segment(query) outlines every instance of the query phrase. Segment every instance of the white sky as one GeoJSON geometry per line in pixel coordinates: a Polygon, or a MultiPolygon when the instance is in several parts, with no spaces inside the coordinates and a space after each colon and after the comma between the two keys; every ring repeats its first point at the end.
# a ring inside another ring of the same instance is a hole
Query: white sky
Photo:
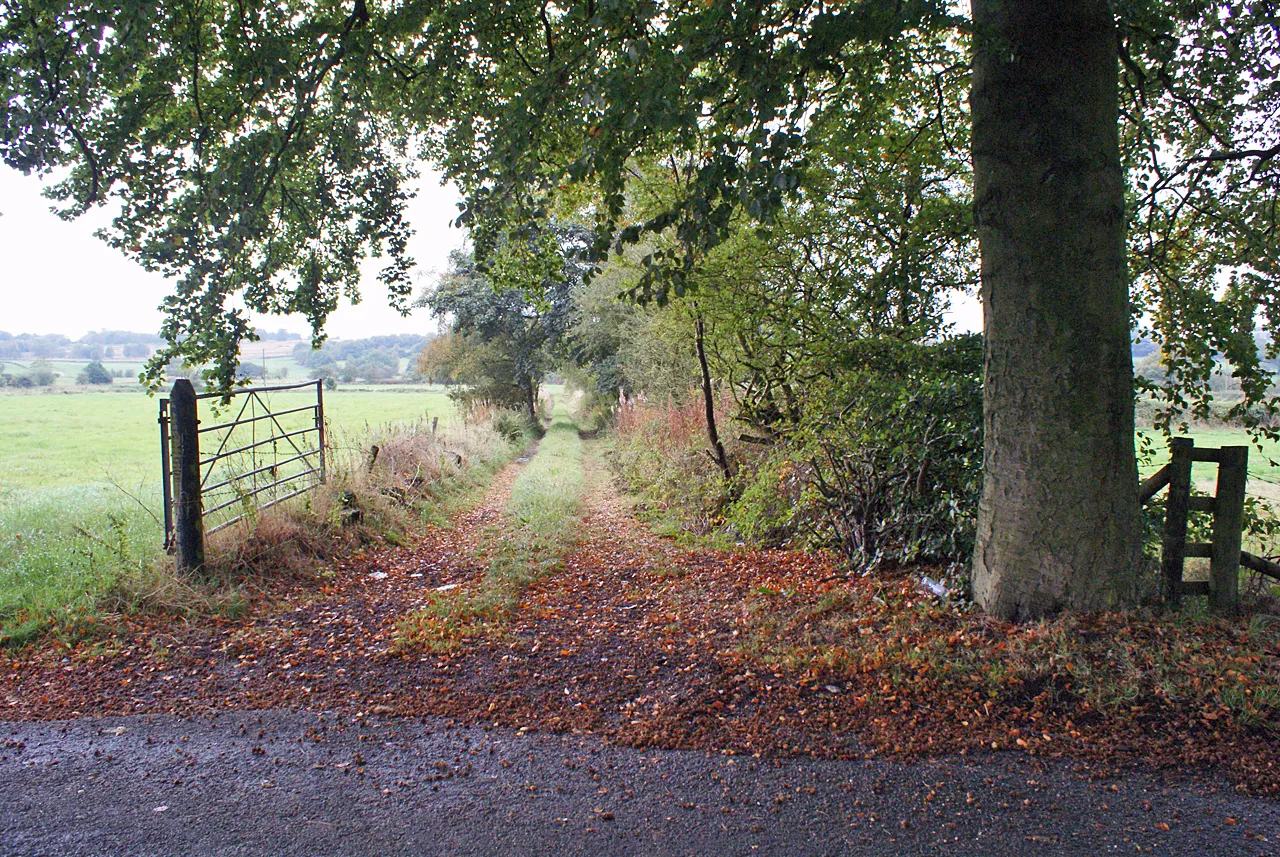
{"type": "Polygon", "coordinates": [[[981,332],[983,328],[982,306],[976,295],[971,295],[958,292],[951,295],[951,302],[950,309],[944,313],[944,319],[954,326],[954,333],[981,332]]]}
{"type": "MultiPolygon", "coordinates": [[[[106,210],[95,210],[72,222],[64,222],[49,210],[49,201],[41,196],[41,182],[0,164],[0,329],[10,333],[63,334],[75,339],[92,330],[108,329],[156,332],[162,319],[157,307],[171,285],[163,276],[145,271],[93,236],[94,230],[109,223],[106,210]]],[[[409,249],[418,264],[415,274],[420,288],[446,266],[448,252],[464,243],[466,232],[449,226],[460,198],[453,186],[441,187],[438,174],[424,169],[417,196],[409,205],[408,218],[417,231],[409,249]]],[[[424,309],[403,318],[387,305],[386,295],[376,277],[381,261],[368,259],[363,269],[362,302],[355,306],[345,303],[331,316],[326,329],[331,337],[346,339],[393,333],[425,333],[435,326],[424,309]]],[[[948,318],[959,330],[981,330],[981,307],[975,297],[955,295],[948,318]]],[[[286,329],[307,336],[310,330],[302,317],[257,316],[254,322],[264,330],[286,329]]]]}
{"type": "MultiPolygon", "coordinates": [[[[68,224],[51,212],[39,181],[0,164],[0,329],[10,333],[63,334],[75,339],[92,330],[108,329],[156,332],[162,319],[157,307],[172,285],[163,276],[145,271],[92,235],[94,230],[110,222],[106,210],[95,210],[68,224]]],[[[460,197],[452,186],[441,188],[439,175],[424,169],[416,198],[409,202],[408,218],[417,232],[408,249],[417,262],[415,277],[427,284],[432,273],[444,270],[449,251],[463,244],[466,232],[449,226],[460,197]]],[[[425,333],[433,327],[426,309],[402,317],[387,305],[386,293],[375,277],[381,261],[373,258],[362,269],[362,302],[356,306],[344,303],[330,318],[326,328],[331,337],[346,339],[393,333],[425,333]]],[[[310,328],[300,316],[256,316],[255,323],[264,330],[286,329],[308,336],[310,328]]]]}

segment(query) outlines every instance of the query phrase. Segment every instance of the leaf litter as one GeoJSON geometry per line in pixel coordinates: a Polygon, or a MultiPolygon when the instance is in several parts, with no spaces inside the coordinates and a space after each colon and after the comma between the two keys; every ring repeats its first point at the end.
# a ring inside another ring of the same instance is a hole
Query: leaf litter
{"type": "Polygon", "coordinates": [[[795,551],[686,548],[655,536],[631,516],[603,473],[593,473],[584,523],[558,569],[525,589],[512,621],[447,653],[398,649],[396,622],[448,589],[477,581],[487,568],[479,533],[500,523],[519,463],[498,474],[485,498],[446,527],[429,527],[400,546],[359,549],[316,581],[283,580],[243,617],[183,622],[157,615],[124,616],[106,636],[0,653],[6,720],[163,713],[191,716],[230,710],[306,709],[352,716],[433,716],[459,723],[589,733],[632,747],[704,750],[729,755],[908,758],[1001,751],[1087,762],[1097,775],[1139,761],[1174,772],[1224,774],[1248,793],[1280,795],[1280,641],[1247,622],[1123,613],[1073,616],[1023,626],[1003,623],[921,593],[918,568],[881,578],[849,577],[830,556],[795,551]]]}

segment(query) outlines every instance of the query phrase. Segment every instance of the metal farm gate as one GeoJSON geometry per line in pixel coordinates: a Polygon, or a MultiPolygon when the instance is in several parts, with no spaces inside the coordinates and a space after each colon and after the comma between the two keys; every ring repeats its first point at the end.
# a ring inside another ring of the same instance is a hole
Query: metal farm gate
{"type": "Polygon", "coordinates": [[[289,385],[249,388],[232,393],[229,402],[221,393],[197,394],[190,380],[180,379],[174,384],[169,397],[160,400],[159,414],[166,549],[175,553],[180,570],[192,571],[204,564],[204,537],[308,491],[325,481],[325,431],[322,381],[318,380],[289,385]],[[200,425],[202,409],[210,418],[209,425],[200,425]]]}

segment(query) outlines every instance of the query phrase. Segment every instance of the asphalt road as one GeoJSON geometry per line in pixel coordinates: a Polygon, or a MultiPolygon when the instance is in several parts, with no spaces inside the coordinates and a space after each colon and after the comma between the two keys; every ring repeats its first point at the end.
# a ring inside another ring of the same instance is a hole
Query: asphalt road
{"type": "Polygon", "coordinates": [[[0,855],[254,855],[716,855],[1090,855],[1148,852],[1170,855],[1280,855],[1280,802],[1241,796],[1222,783],[1164,779],[1143,769],[1129,769],[1099,780],[1068,764],[1041,765],[1025,755],[1009,753],[908,764],[871,761],[770,760],[607,746],[593,737],[451,727],[437,721],[334,718],[304,712],[232,712],[210,720],[148,717],[0,724],[0,855]]]}

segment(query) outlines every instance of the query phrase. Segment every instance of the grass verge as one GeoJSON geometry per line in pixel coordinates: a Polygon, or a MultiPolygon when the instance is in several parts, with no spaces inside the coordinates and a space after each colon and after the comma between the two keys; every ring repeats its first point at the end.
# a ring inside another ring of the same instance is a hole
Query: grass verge
{"type": "Polygon", "coordinates": [[[458,648],[466,639],[490,633],[506,625],[516,613],[522,592],[537,579],[556,570],[573,540],[585,486],[581,444],[576,427],[561,404],[533,460],[514,482],[504,522],[482,535],[492,559],[484,577],[472,585],[438,594],[423,608],[399,620],[395,648],[401,651],[449,651],[458,648]]]}
{"type": "Polygon", "coordinates": [[[140,577],[163,559],[161,527],[139,506],[100,487],[17,493],[0,505],[0,644],[21,645],[52,629],[73,629],[90,622],[97,611],[98,600],[128,577],[140,577]]]}

